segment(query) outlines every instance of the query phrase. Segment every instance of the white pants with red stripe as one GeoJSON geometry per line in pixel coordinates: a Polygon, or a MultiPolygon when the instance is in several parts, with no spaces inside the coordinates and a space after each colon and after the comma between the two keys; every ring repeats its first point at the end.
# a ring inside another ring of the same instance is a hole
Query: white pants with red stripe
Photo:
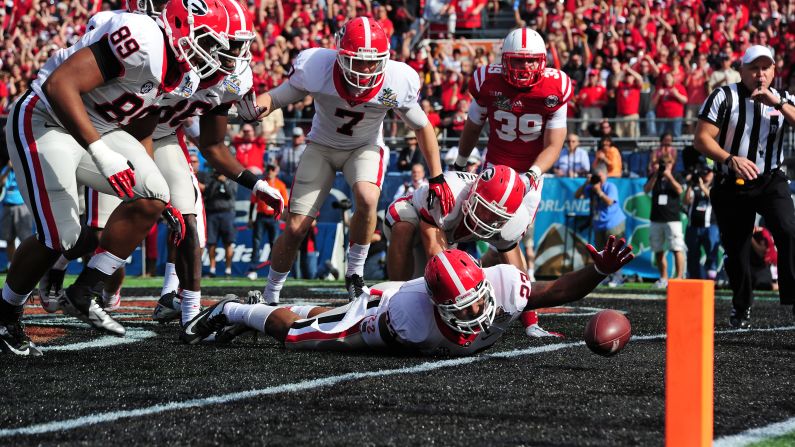
{"type": "Polygon", "coordinates": [[[338,351],[364,350],[370,347],[365,338],[367,333],[373,334],[374,323],[378,316],[380,297],[363,294],[356,300],[344,306],[338,307],[313,317],[295,322],[290,329],[285,340],[285,347],[289,349],[338,351]]]}
{"type": "MultiPolygon", "coordinates": [[[[197,180],[190,164],[187,148],[177,135],[170,135],[154,142],[154,158],[156,165],[168,184],[172,205],[184,215],[193,214],[197,216],[198,241],[203,249],[206,242],[206,219],[204,215],[203,201],[197,180]]],[[[87,188],[86,195],[86,216],[87,225],[93,228],[103,229],[112,211],[122,202],[117,196],[100,193],[92,188],[87,188]]]]}
{"type": "MultiPolygon", "coordinates": [[[[105,194],[115,194],[107,180],[99,171],[89,154],[69,133],[52,118],[46,107],[35,94],[29,91],[20,98],[11,109],[6,126],[6,134],[10,158],[17,174],[20,190],[35,220],[39,240],[47,246],[59,252],[72,248],[80,235],[81,226],[78,187],[90,186],[105,194]]],[[[111,149],[123,155],[133,164],[135,175],[134,198],[149,198],[169,202],[169,191],[165,180],[144,148],[134,137],[120,130],[115,130],[101,137],[111,149]]]]}

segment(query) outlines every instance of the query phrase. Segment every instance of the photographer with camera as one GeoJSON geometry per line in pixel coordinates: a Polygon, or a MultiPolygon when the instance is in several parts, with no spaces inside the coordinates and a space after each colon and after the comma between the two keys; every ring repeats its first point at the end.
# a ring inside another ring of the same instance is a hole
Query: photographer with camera
{"type": "Polygon", "coordinates": [[[717,256],[720,240],[716,217],[712,210],[710,199],[710,192],[714,176],[714,172],[702,165],[697,165],[689,175],[687,188],[682,202],[687,207],[688,223],[685,234],[685,243],[688,251],[687,262],[687,275],[689,279],[715,279],[717,270],[717,256]],[[704,263],[700,262],[701,258],[700,253],[703,248],[706,258],[704,263]]]}
{"type": "MultiPolygon", "coordinates": [[[[607,168],[605,164],[599,162],[591,171],[586,180],[575,192],[575,197],[579,199],[586,197],[590,198],[590,209],[594,234],[593,239],[597,245],[606,243],[608,236],[612,234],[619,239],[624,237],[626,216],[622,210],[619,201],[618,188],[612,183],[608,182],[607,168]]],[[[619,270],[608,278],[608,285],[615,286],[624,283],[619,270]]]]}
{"type": "Polygon", "coordinates": [[[204,192],[204,200],[206,216],[207,234],[207,249],[210,262],[209,277],[215,277],[216,271],[216,248],[219,238],[225,247],[225,276],[231,276],[231,264],[233,252],[232,245],[236,240],[235,215],[235,200],[237,189],[237,183],[218,172],[214,170],[207,180],[204,192]]]}
{"type": "Polygon", "coordinates": [[[653,284],[657,288],[666,288],[668,281],[668,268],[666,256],[666,247],[674,253],[675,263],[675,279],[684,279],[685,256],[684,252],[685,246],[680,215],[681,201],[680,197],[684,189],[682,185],[684,181],[680,175],[672,172],[674,164],[669,155],[664,155],[652,168],[643,191],[652,196],[649,237],[651,246],[660,275],[660,279],[653,284]]]}

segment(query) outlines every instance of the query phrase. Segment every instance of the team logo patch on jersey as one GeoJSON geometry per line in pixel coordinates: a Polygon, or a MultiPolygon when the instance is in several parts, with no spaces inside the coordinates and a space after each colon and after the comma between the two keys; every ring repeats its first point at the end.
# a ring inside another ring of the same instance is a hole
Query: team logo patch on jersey
{"type": "Polygon", "coordinates": [[[521,100],[517,99],[517,100],[513,102],[512,106],[512,110],[515,112],[521,112],[522,108],[523,108],[523,104],[521,100]]]}
{"type": "Polygon", "coordinates": [[[398,105],[397,94],[389,88],[384,88],[381,94],[378,99],[381,103],[391,107],[397,107],[398,105]]]}
{"type": "Polygon", "coordinates": [[[239,95],[241,90],[240,85],[240,80],[236,77],[227,77],[223,84],[227,92],[231,94],[239,95]]]}
{"type": "Polygon", "coordinates": [[[185,77],[183,84],[180,88],[180,95],[186,98],[188,98],[192,95],[194,90],[193,88],[192,81],[189,77],[185,77]]]}
{"type": "Polygon", "coordinates": [[[550,108],[554,107],[558,105],[560,101],[559,97],[555,95],[550,95],[545,98],[544,102],[545,106],[546,106],[550,108]]]}
{"type": "Polygon", "coordinates": [[[207,14],[209,10],[207,3],[203,0],[182,0],[183,6],[194,15],[203,16],[207,14]]]}
{"type": "Polygon", "coordinates": [[[154,87],[154,86],[153,82],[149,81],[144,84],[143,85],[140,90],[141,94],[146,94],[150,92],[154,87]]]}
{"type": "Polygon", "coordinates": [[[502,96],[499,96],[494,102],[494,106],[498,109],[506,111],[511,111],[512,109],[512,104],[510,99],[506,97],[502,96]]]}

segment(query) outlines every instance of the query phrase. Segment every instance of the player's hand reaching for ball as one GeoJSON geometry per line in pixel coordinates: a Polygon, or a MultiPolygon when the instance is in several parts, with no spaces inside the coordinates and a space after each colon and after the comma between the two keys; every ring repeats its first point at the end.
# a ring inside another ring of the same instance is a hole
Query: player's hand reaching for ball
{"type": "Polygon", "coordinates": [[[616,272],[634,259],[631,245],[627,244],[624,238],[617,240],[614,235],[610,235],[602,251],[597,251],[593,245],[588,244],[587,248],[594,262],[594,266],[598,274],[607,276],[616,272]]]}

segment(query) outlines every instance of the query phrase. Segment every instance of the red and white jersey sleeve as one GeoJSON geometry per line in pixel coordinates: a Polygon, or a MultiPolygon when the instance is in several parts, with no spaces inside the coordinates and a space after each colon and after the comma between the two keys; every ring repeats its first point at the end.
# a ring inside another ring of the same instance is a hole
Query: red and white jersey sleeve
{"type": "Polygon", "coordinates": [[[555,114],[568,102],[573,91],[570,79],[564,72],[549,67],[545,70],[540,81],[530,89],[517,89],[506,81],[502,73],[502,66],[498,64],[479,67],[475,70],[468,86],[470,94],[485,111],[489,124],[489,139],[487,147],[486,162],[506,165],[520,172],[527,171],[533,164],[539,153],[543,150],[544,132],[548,127],[553,128],[565,127],[565,123],[555,114]]]}
{"type": "Polygon", "coordinates": [[[433,224],[443,231],[448,232],[456,228],[463,215],[462,209],[462,205],[466,199],[472,187],[478,179],[478,175],[466,172],[449,171],[444,173],[445,180],[449,187],[454,197],[455,201],[453,209],[446,215],[442,215],[438,204],[434,204],[433,208],[428,209],[428,201],[429,185],[425,184],[415,191],[412,196],[412,204],[419,214],[420,219],[433,224]]]}
{"type": "Polygon", "coordinates": [[[382,125],[387,112],[391,109],[404,112],[417,103],[420,84],[418,74],[404,63],[388,61],[381,86],[360,97],[351,97],[346,88],[346,83],[336,62],[337,51],[320,48],[313,48],[301,52],[294,61],[288,80],[291,86],[313,96],[316,109],[308,139],[316,143],[343,150],[352,150],[367,145],[384,146],[382,129],[382,125]]]}
{"type": "Polygon", "coordinates": [[[43,85],[51,73],[75,52],[103,39],[107,39],[113,55],[121,65],[121,74],[82,96],[86,110],[95,128],[102,134],[125,125],[156,102],[166,70],[166,60],[165,40],[161,30],[154,20],[145,15],[125,13],[112,13],[105,17],[99,17],[96,28],[88,32],[72,47],[55,53],[40,70],[31,87],[52,113],[52,108],[42,90],[43,85]]]}
{"type": "Polygon", "coordinates": [[[407,282],[400,289],[385,291],[381,306],[385,306],[391,331],[399,342],[408,347],[429,355],[460,356],[470,355],[491,347],[505,332],[511,323],[519,317],[527,302],[530,292],[531,283],[526,275],[512,265],[500,265],[484,269],[487,278],[494,288],[497,308],[495,319],[489,330],[468,336],[454,331],[440,319],[427,293],[423,277],[407,282]]]}
{"type": "Polygon", "coordinates": [[[158,139],[173,134],[189,117],[203,115],[214,110],[221,110],[224,115],[229,107],[241,99],[253,87],[253,76],[249,65],[240,68],[233,74],[225,76],[217,76],[203,82],[192,70],[185,74],[179,87],[164,95],[159,102],[160,114],[160,121],[154,133],[153,138],[158,139]]]}

